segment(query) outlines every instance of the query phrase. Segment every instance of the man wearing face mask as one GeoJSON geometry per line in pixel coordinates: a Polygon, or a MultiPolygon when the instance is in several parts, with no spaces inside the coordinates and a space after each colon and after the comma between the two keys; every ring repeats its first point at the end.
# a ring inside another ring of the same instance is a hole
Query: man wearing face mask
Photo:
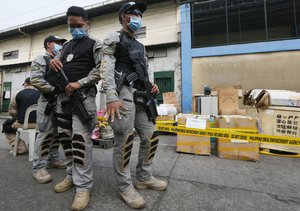
{"type": "Polygon", "coordinates": [[[51,70],[49,70],[49,61],[54,58],[60,50],[62,45],[67,40],[53,35],[51,35],[44,39],[44,47],[46,51],[45,55],[37,56],[33,61],[31,67],[31,84],[41,92],[38,102],[37,117],[37,135],[34,148],[33,169],[33,178],[39,183],[47,183],[51,181],[52,177],[46,169],[46,167],[57,168],[65,168],[66,166],[63,161],[59,160],[59,154],[58,150],[59,146],[58,133],[54,117],[55,111],[54,107],[56,102],[55,97],[57,89],[56,87],[56,80],[55,73],[51,70]],[[49,105],[49,103],[52,103],[52,109],[45,112],[49,105]]]}
{"type": "Polygon", "coordinates": [[[144,3],[127,2],[123,4],[119,11],[119,20],[122,25],[122,31],[111,34],[104,40],[103,55],[100,71],[105,74],[103,87],[106,92],[107,112],[107,117],[114,131],[115,139],[113,157],[113,165],[119,193],[122,198],[130,208],[137,209],[142,208],[146,205],[144,200],[135,189],[145,189],[149,188],[161,191],[167,189],[167,182],[159,180],[152,176],[152,162],[157,148],[158,140],[158,132],[155,127],[155,120],[157,113],[153,95],[159,92],[157,85],[149,82],[147,59],[144,46],[136,40],[135,33],[142,25],[142,14],[147,9],[144,3]],[[130,157],[133,144],[133,129],[135,128],[140,138],[140,145],[138,159],[138,163],[136,167],[136,183],[134,188],[132,181],[129,165],[130,157]]]}
{"type": "Polygon", "coordinates": [[[97,91],[95,85],[100,79],[100,71],[99,73],[102,43],[98,40],[91,38],[88,34],[89,23],[86,11],[82,7],[71,6],[67,12],[67,21],[69,29],[73,39],[63,45],[61,52],[58,57],[50,62],[50,66],[61,75],[60,71],[63,70],[68,78],[69,82],[59,94],[57,102],[57,112],[56,112],[59,135],[67,160],[67,174],[66,178],[55,186],[55,191],[59,193],[64,192],[75,186],[76,188],[76,194],[71,209],[74,210],[82,210],[88,205],[90,197],[90,192],[93,184],[92,155],[93,144],[90,137],[96,123],[96,106],[95,99],[97,91]],[[74,109],[74,102],[71,101],[75,90],[83,94],[84,98],[82,102],[85,109],[91,118],[86,123],[79,118],[78,110],[74,109]]]}

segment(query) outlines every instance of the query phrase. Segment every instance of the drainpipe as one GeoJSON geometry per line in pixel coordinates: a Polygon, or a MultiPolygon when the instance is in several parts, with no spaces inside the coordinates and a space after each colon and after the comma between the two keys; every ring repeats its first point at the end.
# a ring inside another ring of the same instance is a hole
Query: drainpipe
{"type": "Polygon", "coordinates": [[[31,60],[31,53],[33,45],[33,40],[32,35],[21,30],[23,29],[19,28],[18,27],[18,31],[23,35],[31,37],[30,38],[30,45],[28,58],[28,62],[32,61],[31,60]]]}
{"type": "Polygon", "coordinates": [[[4,82],[5,74],[5,69],[0,66],[1,76],[1,92],[0,97],[1,95],[0,104],[1,107],[0,108],[0,113],[2,113],[3,99],[4,95],[3,97],[4,82]]]}
{"type": "Polygon", "coordinates": [[[3,68],[1,67],[0,66],[1,76],[0,82],[1,84],[1,90],[0,97],[1,95],[0,104],[1,107],[0,108],[0,113],[2,113],[3,98],[3,94],[4,82],[3,80],[4,76],[3,76],[5,73],[3,68]]]}

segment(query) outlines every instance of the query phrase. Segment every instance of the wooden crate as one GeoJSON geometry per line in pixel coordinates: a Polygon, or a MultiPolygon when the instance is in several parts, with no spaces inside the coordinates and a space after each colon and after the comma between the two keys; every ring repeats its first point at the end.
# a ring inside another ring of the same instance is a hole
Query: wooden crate
{"type": "Polygon", "coordinates": [[[198,98],[199,96],[203,96],[203,94],[195,94],[194,96],[193,94],[192,101],[192,113],[198,113],[198,98]]]}
{"type": "Polygon", "coordinates": [[[268,155],[281,156],[285,157],[300,158],[300,153],[291,152],[285,151],[276,150],[265,148],[260,148],[260,153],[263,154],[268,155]]]}

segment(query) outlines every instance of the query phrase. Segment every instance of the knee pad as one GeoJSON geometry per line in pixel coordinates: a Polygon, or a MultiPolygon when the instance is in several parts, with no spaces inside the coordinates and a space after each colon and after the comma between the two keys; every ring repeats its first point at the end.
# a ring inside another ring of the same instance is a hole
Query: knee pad
{"type": "Polygon", "coordinates": [[[73,158],[72,144],[72,140],[70,136],[66,133],[64,132],[62,132],[58,134],[58,136],[59,140],[62,145],[66,158],[73,158]]]}
{"type": "Polygon", "coordinates": [[[72,142],[73,156],[73,160],[74,164],[82,165],[82,166],[84,165],[84,161],[86,157],[86,152],[85,141],[82,135],[76,134],[74,134],[72,138],[72,142]]]}
{"type": "Polygon", "coordinates": [[[151,163],[155,155],[157,148],[159,140],[159,131],[154,131],[151,137],[147,142],[148,147],[147,148],[147,156],[145,162],[146,163],[151,163]]]}
{"type": "Polygon", "coordinates": [[[60,142],[59,144],[59,139],[58,134],[54,134],[56,135],[53,135],[53,139],[51,140],[53,140],[52,147],[53,150],[58,150],[59,146],[60,142]]]}
{"type": "Polygon", "coordinates": [[[43,158],[49,155],[50,145],[52,141],[53,136],[51,135],[53,134],[47,134],[43,139],[41,142],[40,147],[40,157],[43,158]]]}
{"type": "Polygon", "coordinates": [[[129,164],[130,160],[131,152],[132,152],[133,142],[134,136],[133,138],[133,133],[129,133],[124,139],[121,148],[122,146],[121,153],[121,172],[125,172],[126,169],[129,164]]]}

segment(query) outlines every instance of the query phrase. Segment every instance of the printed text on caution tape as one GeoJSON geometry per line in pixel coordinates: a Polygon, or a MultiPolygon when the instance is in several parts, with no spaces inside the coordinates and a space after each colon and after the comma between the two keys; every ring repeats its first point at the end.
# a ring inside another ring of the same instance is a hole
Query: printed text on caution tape
{"type": "Polygon", "coordinates": [[[246,140],[250,142],[268,143],[275,144],[294,146],[300,146],[300,138],[296,137],[280,136],[267,135],[261,134],[252,134],[237,132],[227,131],[225,130],[221,131],[219,130],[215,131],[211,130],[195,129],[172,126],[161,125],[157,124],[156,126],[158,130],[164,132],[177,133],[189,135],[200,136],[212,137],[219,138],[226,138],[231,139],[246,140]]]}

